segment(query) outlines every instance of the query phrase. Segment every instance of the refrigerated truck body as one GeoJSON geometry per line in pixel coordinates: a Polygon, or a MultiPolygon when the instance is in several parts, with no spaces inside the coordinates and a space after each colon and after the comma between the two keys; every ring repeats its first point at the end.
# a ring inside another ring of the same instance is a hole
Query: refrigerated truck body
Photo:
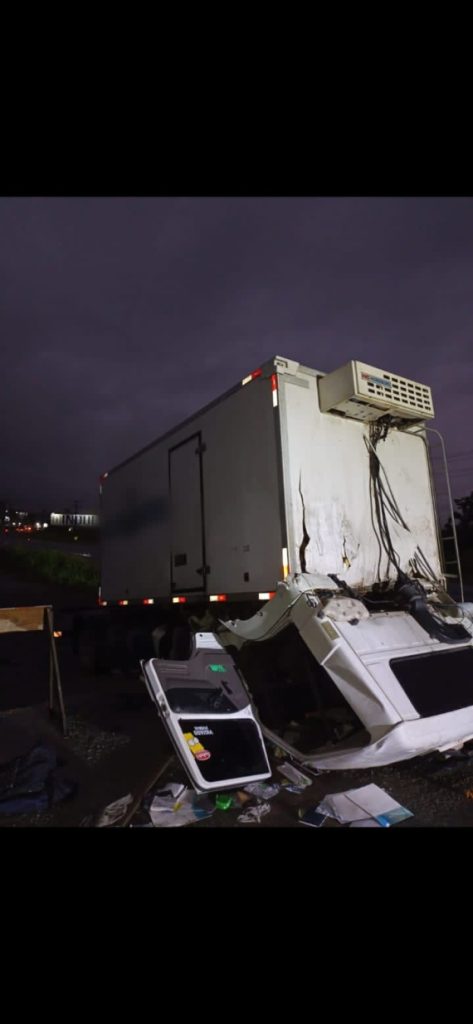
{"type": "Polygon", "coordinates": [[[354,361],[329,376],[287,358],[275,357],[238,383],[235,387],[103,476],[101,485],[102,555],[101,601],[106,603],[156,601],[249,600],[275,591],[278,580],[297,572],[336,574],[354,591],[368,590],[380,576],[391,580],[396,573],[380,551],[370,509],[369,424],[389,414],[394,425],[379,448],[379,456],[407,528],[392,522],[391,531],[402,570],[408,572],[419,546],[432,575],[442,577],[438,529],[428,453],[422,423],[434,414],[429,387],[354,361]]]}

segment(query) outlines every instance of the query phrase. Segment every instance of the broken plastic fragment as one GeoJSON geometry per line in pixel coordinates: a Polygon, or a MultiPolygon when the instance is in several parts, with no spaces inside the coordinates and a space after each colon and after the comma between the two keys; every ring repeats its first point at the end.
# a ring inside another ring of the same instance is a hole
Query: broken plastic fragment
{"type": "Polygon", "coordinates": [[[245,791],[253,796],[267,801],[271,799],[279,793],[281,787],[277,784],[268,784],[261,782],[254,783],[251,783],[245,787],[245,791]]]}
{"type": "Polygon", "coordinates": [[[248,809],[248,810],[238,816],[238,821],[245,824],[248,823],[260,823],[262,817],[269,813],[271,809],[271,805],[268,803],[261,803],[248,809]]]}

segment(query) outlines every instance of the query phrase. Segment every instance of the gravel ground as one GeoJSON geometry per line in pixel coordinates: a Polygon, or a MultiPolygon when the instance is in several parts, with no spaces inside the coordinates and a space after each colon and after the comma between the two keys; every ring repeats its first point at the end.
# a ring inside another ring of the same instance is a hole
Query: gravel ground
{"type": "Polygon", "coordinates": [[[89,764],[96,765],[118,748],[130,743],[130,736],[111,731],[107,732],[91,725],[83,716],[75,715],[68,715],[67,732],[68,743],[73,753],[80,757],[89,764]]]}

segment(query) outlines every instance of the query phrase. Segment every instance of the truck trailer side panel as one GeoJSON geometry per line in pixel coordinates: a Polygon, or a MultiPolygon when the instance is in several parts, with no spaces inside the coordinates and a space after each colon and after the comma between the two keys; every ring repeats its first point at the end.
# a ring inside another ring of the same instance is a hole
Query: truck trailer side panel
{"type": "Polygon", "coordinates": [[[251,594],[272,589],[281,575],[282,548],[285,542],[281,510],[282,506],[277,425],[270,379],[259,377],[223,397],[108,474],[102,490],[102,599],[108,601],[168,598],[173,594],[251,594]]]}

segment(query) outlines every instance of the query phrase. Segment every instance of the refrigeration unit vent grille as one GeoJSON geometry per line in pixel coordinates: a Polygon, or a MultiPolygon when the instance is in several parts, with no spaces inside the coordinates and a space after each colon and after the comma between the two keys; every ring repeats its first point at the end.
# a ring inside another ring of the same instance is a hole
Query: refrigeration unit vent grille
{"type": "Polygon", "coordinates": [[[421,421],[432,418],[434,413],[431,390],[428,386],[357,361],[352,361],[339,369],[319,378],[319,394],[321,411],[342,414],[351,418],[372,421],[388,413],[399,420],[421,421]]]}

